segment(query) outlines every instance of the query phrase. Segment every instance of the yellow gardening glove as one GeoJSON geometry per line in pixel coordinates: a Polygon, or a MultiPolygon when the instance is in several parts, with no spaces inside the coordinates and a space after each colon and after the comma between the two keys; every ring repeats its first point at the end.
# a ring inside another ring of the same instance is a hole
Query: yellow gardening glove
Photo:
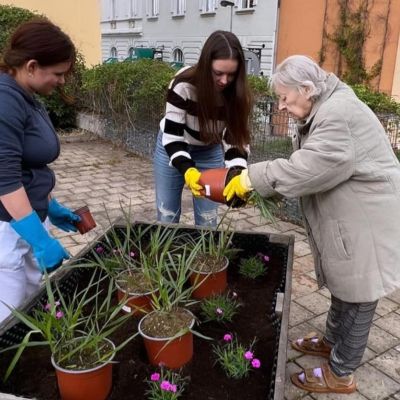
{"type": "Polygon", "coordinates": [[[203,188],[198,182],[200,178],[201,174],[196,168],[192,167],[185,172],[184,177],[186,185],[189,187],[192,192],[193,196],[201,196],[200,190],[203,190],[203,188]]]}
{"type": "Polygon", "coordinates": [[[234,177],[230,181],[225,188],[223,194],[226,198],[227,202],[231,200],[235,195],[245,201],[249,192],[253,190],[250,180],[248,176],[248,169],[243,169],[241,174],[234,177]]]}

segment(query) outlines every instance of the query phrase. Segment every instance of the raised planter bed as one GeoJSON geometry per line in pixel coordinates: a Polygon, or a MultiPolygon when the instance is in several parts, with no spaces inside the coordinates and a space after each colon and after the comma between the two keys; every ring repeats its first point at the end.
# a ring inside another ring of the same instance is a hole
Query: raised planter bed
{"type": "MultiPolygon", "coordinates": [[[[231,323],[221,324],[214,322],[203,323],[194,328],[202,334],[220,340],[226,332],[234,332],[243,343],[249,343],[256,337],[255,351],[262,364],[261,368],[251,372],[248,378],[240,380],[228,379],[222,369],[214,363],[212,355],[212,342],[196,337],[194,344],[194,358],[181,372],[189,379],[182,399],[193,400],[215,399],[284,400],[284,390],[287,338],[294,240],[294,236],[241,232],[235,232],[232,245],[243,250],[231,261],[228,271],[228,281],[229,289],[236,292],[243,305],[231,323]],[[242,277],[238,272],[239,259],[253,256],[261,252],[271,258],[266,276],[252,280],[242,277]]],[[[9,380],[0,384],[0,393],[7,393],[32,398],[47,400],[59,399],[54,369],[51,364],[49,350],[41,347],[26,350],[9,380]]],[[[148,387],[145,381],[155,369],[148,363],[141,338],[139,336],[115,357],[113,388],[108,400],[128,398],[146,399],[145,392],[148,387]]],[[[11,318],[0,325],[0,349],[21,342],[27,328],[11,318]]],[[[88,272],[82,267],[55,275],[53,279],[57,279],[63,291],[70,294],[77,285],[85,284],[88,272]]],[[[137,330],[138,318],[134,318],[119,331],[110,338],[118,344],[127,336],[127,331],[137,330]]],[[[44,290],[37,296],[26,303],[23,307],[28,310],[38,304],[46,301],[44,290]]],[[[2,353],[0,360],[0,374],[3,376],[12,354],[2,353]]],[[[94,243],[69,262],[76,263],[76,259],[90,256],[94,243]]],[[[182,226],[181,229],[196,235],[197,229],[182,226]]],[[[148,226],[148,224],[137,222],[132,227],[148,226]]],[[[197,317],[199,309],[195,306],[191,310],[197,317]]],[[[122,231],[125,227],[116,225],[115,228],[122,231]]]]}

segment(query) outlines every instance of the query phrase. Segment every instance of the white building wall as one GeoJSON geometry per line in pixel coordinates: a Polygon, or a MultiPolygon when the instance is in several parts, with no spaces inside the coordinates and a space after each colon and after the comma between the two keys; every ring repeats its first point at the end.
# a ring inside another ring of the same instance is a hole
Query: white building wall
{"type": "MultiPolygon", "coordinates": [[[[215,11],[203,13],[200,8],[205,1],[199,0],[102,0],[102,49],[103,61],[110,57],[110,51],[113,46],[117,48],[119,61],[126,58],[130,47],[148,47],[163,48],[163,61],[173,61],[173,52],[177,47],[183,51],[185,65],[191,65],[196,63],[206,38],[214,31],[219,29],[230,30],[231,7],[220,7],[220,1],[214,0],[216,7],[215,11]],[[159,8],[158,16],[147,16],[148,3],[152,1],[157,1],[159,8]],[[179,1],[186,6],[184,14],[177,16],[172,14],[173,4],[179,1]]],[[[261,71],[266,75],[270,75],[273,70],[276,39],[278,0],[257,0],[254,8],[242,10],[235,5],[232,10],[232,32],[238,36],[244,48],[261,48],[261,71]]]]}

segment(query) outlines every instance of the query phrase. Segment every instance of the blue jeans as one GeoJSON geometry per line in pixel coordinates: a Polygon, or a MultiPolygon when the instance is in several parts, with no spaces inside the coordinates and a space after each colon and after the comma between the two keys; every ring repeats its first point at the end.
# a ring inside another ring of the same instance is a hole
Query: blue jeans
{"type": "MultiPolygon", "coordinates": [[[[178,223],[180,218],[181,210],[181,203],[182,191],[185,183],[184,178],[180,172],[174,167],[169,165],[169,158],[162,144],[162,134],[160,131],[157,140],[154,157],[154,168],[156,191],[157,220],[161,222],[172,223],[178,223]]],[[[224,167],[224,157],[222,145],[197,146],[189,145],[189,152],[196,165],[196,168],[201,171],[207,169],[224,167]]],[[[217,224],[217,212],[218,204],[210,200],[201,197],[199,198],[193,197],[193,201],[195,224],[201,226],[211,226],[215,227],[217,224]]]]}

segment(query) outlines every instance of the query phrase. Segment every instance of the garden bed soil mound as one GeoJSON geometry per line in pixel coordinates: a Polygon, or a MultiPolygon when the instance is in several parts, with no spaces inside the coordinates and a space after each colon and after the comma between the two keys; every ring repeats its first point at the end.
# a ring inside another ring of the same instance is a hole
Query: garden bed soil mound
{"type": "MultiPolygon", "coordinates": [[[[207,336],[214,338],[213,342],[194,336],[194,357],[191,363],[185,366],[181,372],[189,378],[182,400],[263,400],[272,398],[271,384],[275,378],[276,358],[279,335],[279,324],[275,318],[274,309],[276,292],[284,283],[287,261],[284,249],[272,245],[267,253],[264,246],[263,252],[269,255],[270,261],[267,274],[253,281],[238,274],[239,257],[233,260],[228,268],[228,277],[229,289],[236,292],[243,305],[231,323],[223,324],[212,322],[195,325],[194,329],[207,336]],[[261,360],[261,368],[252,370],[247,378],[236,380],[228,378],[220,366],[214,364],[212,346],[228,332],[236,334],[240,342],[248,346],[256,336],[257,341],[254,347],[254,355],[261,360]]],[[[13,394],[41,400],[50,400],[59,399],[55,373],[50,361],[50,354],[47,348],[37,347],[26,350],[9,380],[0,384],[0,392],[13,394]]],[[[145,392],[149,386],[144,382],[156,370],[148,364],[142,339],[138,336],[116,355],[113,370],[113,388],[108,400],[134,399],[139,400],[146,399],[145,392]]],[[[133,317],[121,330],[111,338],[117,345],[133,332],[137,331],[138,319],[133,317]]],[[[2,378],[12,356],[11,352],[1,354],[0,371],[2,378]]],[[[254,256],[256,252],[245,254],[241,252],[240,257],[254,256]]],[[[199,317],[199,309],[195,307],[191,311],[199,317]]]]}

